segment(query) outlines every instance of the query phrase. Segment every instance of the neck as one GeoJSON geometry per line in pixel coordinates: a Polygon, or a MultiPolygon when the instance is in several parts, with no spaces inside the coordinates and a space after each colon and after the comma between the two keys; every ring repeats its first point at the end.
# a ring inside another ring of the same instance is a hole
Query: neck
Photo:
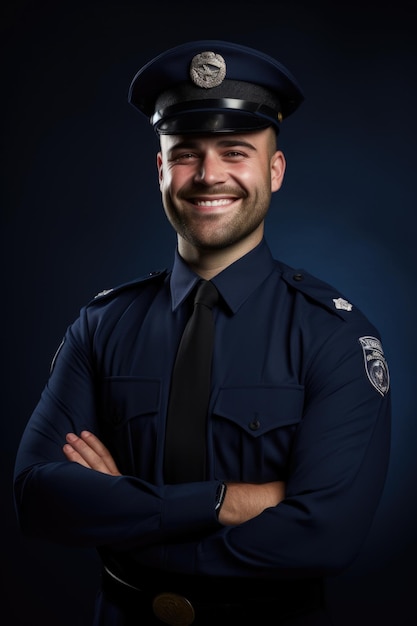
{"type": "Polygon", "coordinates": [[[194,272],[203,278],[209,280],[221,272],[226,268],[255,248],[261,242],[263,235],[263,228],[244,240],[223,249],[216,249],[200,248],[193,245],[178,235],[178,252],[194,272]]]}

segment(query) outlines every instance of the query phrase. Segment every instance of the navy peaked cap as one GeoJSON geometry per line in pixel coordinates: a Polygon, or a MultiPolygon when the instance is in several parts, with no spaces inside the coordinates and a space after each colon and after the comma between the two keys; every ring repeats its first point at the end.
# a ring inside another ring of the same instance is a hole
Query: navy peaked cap
{"type": "Polygon", "coordinates": [[[289,71],[275,59],[260,51],[238,44],[214,40],[203,40],[186,43],[167,50],[144,65],[136,74],[130,86],[128,98],[129,102],[148,118],[154,129],[159,134],[210,133],[256,130],[273,125],[279,131],[280,122],[294,112],[305,98],[301,89],[289,71]]]}

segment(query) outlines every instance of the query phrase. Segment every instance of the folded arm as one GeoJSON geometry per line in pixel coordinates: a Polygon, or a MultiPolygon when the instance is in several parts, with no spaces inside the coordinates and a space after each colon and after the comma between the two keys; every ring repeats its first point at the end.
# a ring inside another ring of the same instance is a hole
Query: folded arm
{"type": "MultiPolygon", "coordinates": [[[[262,484],[242,483],[227,483],[226,494],[218,515],[219,522],[225,525],[235,525],[243,523],[263,512],[267,508],[275,506],[285,497],[285,484],[282,480],[262,484]]],[[[106,446],[92,433],[88,431],[82,431],[78,437],[75,433],[68,433],[66,437],[67,442],[63,447],[63,451],[68,461],[74,462],[93,470],[113,476],[121,476],[114,460],[106,446]]]]}

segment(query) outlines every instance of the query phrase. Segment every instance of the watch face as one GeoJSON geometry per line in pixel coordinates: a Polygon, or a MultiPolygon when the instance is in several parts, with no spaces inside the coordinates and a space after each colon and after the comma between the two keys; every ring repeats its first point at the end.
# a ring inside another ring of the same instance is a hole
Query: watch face
{"type": "Polygon", "coordinates": [[[227,484],[223,483],[218,487],[216,494],[216,500],[215,509],[218,515],[219,512],[224,500],[226,493],[226,485],[227,484]]]}

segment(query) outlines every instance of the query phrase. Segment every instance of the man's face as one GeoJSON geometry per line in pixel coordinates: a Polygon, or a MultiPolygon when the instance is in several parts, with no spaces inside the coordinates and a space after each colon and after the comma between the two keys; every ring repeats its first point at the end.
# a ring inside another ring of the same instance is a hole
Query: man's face
{"type": "Polygon", "coordinates": [[[161,136],[161,150],[157,156],[160,187],[165,211],[170,222],[181,238],[193,246],[202,250],[220,250],[236,244],[250,237],[262,236],[264,219],[270,204],[271,194],[281,186],[285,168],[285,160],[282,152],[276,150],[276,136],[272,128],[259,131],[235,134],[189,135],[173,135],[161,136]]]}

